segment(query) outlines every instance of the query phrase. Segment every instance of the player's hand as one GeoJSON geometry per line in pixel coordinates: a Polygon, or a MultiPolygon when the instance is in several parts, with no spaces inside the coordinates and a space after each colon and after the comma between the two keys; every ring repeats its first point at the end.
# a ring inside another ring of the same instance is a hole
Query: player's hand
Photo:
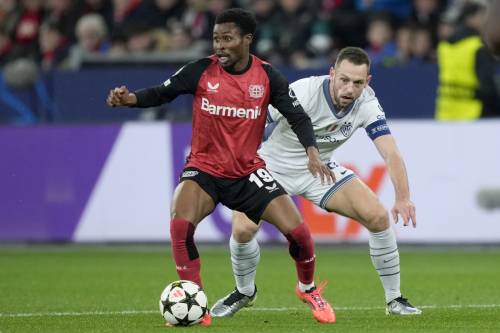
{"type": "Polygon", "coordinates": [[[120,86],[122,87],[117,87],[109,91],[108,96],[106,100],[107,104],[112,107],[121,106],[131,106],[136,104],[137,100],[135,94],[130,93],[126,86],[120,86]]]}
{"type": "Polygon", "coordinates": [[[411,220],[413,227],[416,227],[417,222],[416,219],[416,208],[414,204],[409,200],[397,200],[394,206],[391,211],[394,222],[397,223],[400,215],[402,219],[404,226],[408,226],[411,220]]]}
{"type": "Polygon", "coordinates": [[[316,147],[307,147],[307,153],[309,160],[308,164],[308,168],[311,173],[314,177],[320,177],[321,184],[333,184],[336,180],[334,175],[331,169],[325,164],[321,161],[319,152],[316,147]]]}

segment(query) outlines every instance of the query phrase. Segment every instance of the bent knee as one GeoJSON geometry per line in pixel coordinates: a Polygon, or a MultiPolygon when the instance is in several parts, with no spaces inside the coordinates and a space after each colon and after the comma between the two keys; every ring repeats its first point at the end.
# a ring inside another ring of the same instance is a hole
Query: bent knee
{"type": "Polygon", "coordinates": [[[367,219],[366,227],[367,227],[369,231],[374,232],[380,232],[385,230],[390,227],[389,226],[389,218],[388,211],[384,208],[381,206],[375,210],[371,213],[367,219]]]}
{"type": "Polygon", "coordinates": [[[259,226],[249,219],[245,214],[239,213],[235,213],[233,216],[232,235],[235,240],[240,243],[246,243],[252,240],[257,232],[259,228],[259,226]]]}
{"type": "Polygon", "coordinates": [[[235,240],[239,243],[247,243],[251,241],[255,236],[255,235],[258,230],[258,226],[254,224],[255,228],[250,226],[245,224],[246,225],[238,225],[233,227],[232,235],[235,240]]]}

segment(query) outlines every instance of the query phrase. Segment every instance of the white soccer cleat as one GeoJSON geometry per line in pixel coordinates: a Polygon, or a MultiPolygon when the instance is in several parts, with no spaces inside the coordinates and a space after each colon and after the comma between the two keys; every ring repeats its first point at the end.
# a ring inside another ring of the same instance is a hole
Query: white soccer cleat
{"type": "Polygon", "coordinates": [[[254,294],[250,297],[240,293],[236,288],[228,295],[222,299],[218,300],[214,305],[210,311],[213,317],[228,317],[232,316],[237,312],[244,307],[249,307],[253,306],[257,296],[257,288],[255,287],[254,294]]]}
{"type": "Polygon", "coordinates": [[[397,298],[388,303],[386,307],[386,315],[419,315],[423,312],[421,310],[415,307],[411,304],[410,305],[409,301],[401,296],[397,298]]]}

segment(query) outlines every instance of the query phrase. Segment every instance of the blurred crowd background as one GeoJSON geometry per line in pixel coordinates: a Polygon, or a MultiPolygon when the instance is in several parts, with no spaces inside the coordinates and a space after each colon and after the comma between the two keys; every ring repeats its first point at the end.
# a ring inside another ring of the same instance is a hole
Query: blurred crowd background
{"type": "Polygon", "coordinates": [[[338,50],[347,45],[361,46],[369,51],[375,64],[390,66],[435,62],[435,49],[438,41],[450,37],[459,21],[461,8],[467,1],[461,0],[188,0],[0,0],[0,64],[4,65],[11,60],[22,57],[34,59],[44,69],[58,68],[67,69],[77,69],[83,56],[91,55],[117,57],[158,54],[168,56],[174,60],[197,58],[210,53],[212,29],[215,17],[224,9],[237,6],[248,8],[255,12],[260,23],[253,47],[256,54],[276,65],[284,64],[300,68],[323,67],[331,62],[338,50]]]}
{"type": "Polygon", "coordinates": [[[380,66],[388,68],[425,65],[437,62],[436,50],[439,42],[451,38],[463,22],[464,7],[471,3],[486,3],[487,1],[473,0],[78,0],[0,0],[0,68],[11,85],[23,86],[23,78],[29,81],[30,73],[58,70],[77,71],[86,63],[117,65],[158,63],[176,66],[210,54],[212,29],[216,15],[228,7],[241,7],[252,10],[260,23],[253,44],[253,53],[277,66],[286,66],[296,69],[309,69],[328,68],[341,48],[345,46],[357,46],[365,48],[372,58],[374,67],[380,66]]]}

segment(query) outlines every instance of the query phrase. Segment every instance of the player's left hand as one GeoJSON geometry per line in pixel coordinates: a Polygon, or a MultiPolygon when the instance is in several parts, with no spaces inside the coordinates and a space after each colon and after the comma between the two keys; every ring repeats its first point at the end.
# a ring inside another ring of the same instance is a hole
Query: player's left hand
{"type": "Polygon", "coordinates": [[[411,220],[413,227],[416,227],[416,208],[414,204],[408,199],[404,199],[402,200],[397,200],[394,205],[391,211],[394,222],[398,224],[398,216],[400,215],[403,221],[403,226],[408,226],[411,220]]]}
{"type": "Polygon", "coordinates": [[[321,184],[333,184],[336,180],[334,175],[332,171],[326,164],[321,161],[319,152],[316,147],[307,147],[307,153],[309,160],[308,164],[308,168],[311,173],[315,178],[319,176],[321,180],[321,184]]]}

